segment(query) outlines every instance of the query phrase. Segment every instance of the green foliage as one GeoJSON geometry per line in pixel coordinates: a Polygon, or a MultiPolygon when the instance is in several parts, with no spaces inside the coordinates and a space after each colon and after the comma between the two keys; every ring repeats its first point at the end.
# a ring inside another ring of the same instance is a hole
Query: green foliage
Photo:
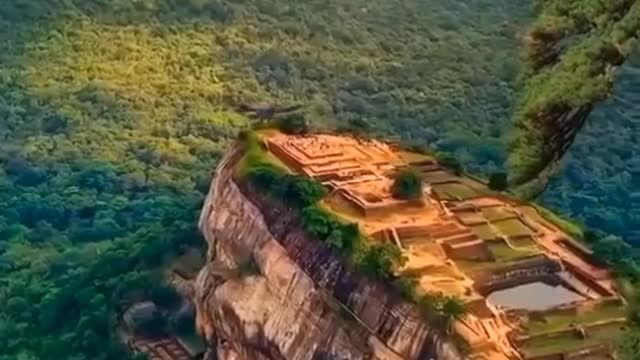
{"type": "Polygon", "coordinates": [[[355,264],[357,269],[365,273],[382,280],[391,280],[394,276],[394,270],[403,265],[405,260],[399,248],[393,244],[386,243],[384,244],[374,244],[361,248],[359,252],[355,256],[355,264]]]}
{"type": "Polygon", "coordinates": [[[276,120],[277,128],[284,133],[289,134],[306,134],[309,130],[309,125],[304,115],[300,114],[292,114],[276,120]]]}
{"type": "Polygon", "coordinates": [[[620,340],[619,349],[619,355],[621,360],[640,360],[640,332],[629,332],[620,340]]]}
{"type": "MultiPolygon", "coordinates": [[[[395,277],[394,270],[403,264],[404,260],[400,250],[393,244],[381,244],[369,245],[360,240],[362,236],[357,225],[352,223],[345,223],[319,205],[319,201],[327,194],[326,189],[318,182],[303,176],[286,173],[280,168],[264,160],[268,157],[265,150],[260,146],[261,142],[255,133],[249,132],[242,136],[245,146],[245,155],[238,166],[242,168],[238,173],[241,179],[247,181],[258,190],[270,196],[273,201],[282,203],[300,211],[302,225],[307,232],[325,243],[331,248],[339,252],[355,265],[358,270],[373,277],[385,280],[395,277]]],[[[421,189],[421,180],[418,175],[419,186],[421,189]]],[[[407,176],[411,177],[414,173],[412,172],[407,176]]],[[[408,182],[409,186],[416,186],[408,182]]]]}
{"type": "Polygon", "coordinates": [[[301,176],[286,174],[274,166],[263,163],[247,171],[246,178],[251,184],[288,204],[300,207],[305,207],[315,204],[327,194],[326,189],[318,182],[308,178],[301,176]]]}
{"type": "Polygon", "coordinates": [[[631,44],[640,28],[640,2],[629,0],[597,1],[590,0],[551,0],[541,4],[538,18],[529,31],[528,42],[528,63],[523,88],[514,117],[515,135],[509,160],[512,181],[518,185],[530,181],[559,160],[573,142],[577,133],[583,126],[594,105],[610,96],[613,87],[614,69],[623,63],[631,50],[631,44]]]}
{"type": "MultiPolygon", "coordinates": [[[[466,312],[464,304],[460,299],[452,297],[445,297],[439,294],[433,294],[425,293],[419,286],[417,279],[406,276],[400,276],[393,280],[392,284],[406,300],[416,303],[425,318],[429,319],[434,326],[440,326],[440,331],[450,331],[450,327],[453,321],[461,318],[466,312]]],[[[463,342],[461,350],[466,350],[467,344],[463,342]]]]}
{"type": "Polygon", "coordinates": [[[412,200],[421,199],[423,195],[423,184],[422,177],[419,172],[414,169],[404,169],[395,175],[394,181],[391,190],[394,197],[399,199],[412,200]]]}
{"type": "Polygon", "coordinates": [[[449,169],[455,173],[453,174],[460,175],[464,172],[464,167],[460,162],[453,154],[446,152],[436,152],[435,156],[439,164],[449,169]]]}
{"type": "Polygon", "coordinates": [[[330,213],[317,205],[312,205],[304,208],[302,212],[302,223],[306,231],[324,242],[332,248],[340,251],[345,255],[350,256],[358,245],[361,236],[357,224],[349,223],[343,223],[330,213]]]}
{"type": "Polygon", "coordinates": [[[576,239],[584,239],[585,235],[584,232],[583,225],[578,223],[574,220],[569,219],[565,217],[558,215],[554,212],[546,208],[533,203],[532,204],[536,209],[543,217],[545,219],[550,222],[556,226],[560,229],[576,239]]]}
{"type": "Polygon", "coordinates": [[[592,244],[593,253],[596,258],[612,266],[616,272],[620,277],[629,279],[635,282],[640,281],[640,251],[622,240],[621,238],[614,236],[606,236],[592,244]]]}
{"type": "Polygon", "coordinates": [[[499,173],[492,173],[489,178],[488,187],[493,190],[499,191],[503,191],[507,189],[508,187],[507,174],[502,172],[497,172],[499,173]]]}
{"type": "Polygon", "coordinates": [[[309,206],[315,204],[327,195],[327,191],[325,187],[317,181],[311,180],[303,176],[295,176],[293,177],[289,177],[289,184],[285,185],[290,188],[288,192],[292,194],[293,200],[302,206],[309,206]]]}
{"type": "Polygon", "coordinates": [[[464,304],[460,300],[456,298],[448,297],[443,302],[441,306],[441,311],[444,316],[448,319],[448,322],[452,322],[454,320],[460,319],[464,315],[465,311],[464,304]]]}
{"type": "Polygon", "coordinates": [[[612,98],[596,108],[565,158],[565,166],[560,176],[553,179],[543,197],[544,202],[561,213],[577,219],[592,228],[620,236],[634,245],[640,244],[640,194],[637,190],[637,185],[640,178],[640,156],[640,142],[636,141],[635,134],[640,133],[640,122],[634,121],[640,109],[640,78],[636,76],[640,65],[640,52],[635,52],[616,75],[616,84],[612,98]]]}

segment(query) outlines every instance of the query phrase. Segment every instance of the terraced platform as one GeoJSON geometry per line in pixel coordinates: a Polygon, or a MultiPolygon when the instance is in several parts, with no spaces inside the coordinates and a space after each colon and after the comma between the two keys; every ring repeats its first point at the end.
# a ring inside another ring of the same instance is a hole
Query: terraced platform
{"type": "Polygon", "coordinates": [[[548,220],[533,207],[489,190],[484,183],[472,178],[457,176],[442,166],[432,157],[403,150],[397,145],[327,134],[292,136],[270,131],[261,135],[266,148],[292,171],[317,179],[330,189],[330,194],[323,202],[325,206],[346,220],[358,223],[360,229],[374,241],[389,242],[399,247],[407,259],[405,267],[397,270],[415,277],[425,291],[458,297],[464,301],[468,312],[453,328],[471,347],[474,359],[499,359],[596,358],[611,351],[610,342],[624,325],[624,306],[608,271],[594,262],[589,251],[548,220]],[[419,201],[406,201],[393,198],[391,191],[394,173],[409,166],[422,174],[425,192],[419,201]],[[540,296],[552,296],[549,302],[541,301],[540,296]]]}

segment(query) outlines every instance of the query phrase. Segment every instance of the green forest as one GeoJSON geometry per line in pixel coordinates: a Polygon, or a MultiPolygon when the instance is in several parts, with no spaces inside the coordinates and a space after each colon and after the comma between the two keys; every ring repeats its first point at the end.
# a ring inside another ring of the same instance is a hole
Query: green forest
{"type": "MultiPolygon", "coordinates": [[[[306,117],[316,127],[360,127],[372,134],[451,153],[470,171],[485,174],[504,170],[513,110],[522,73],[522,41],[535,13],[534,1],[492,0],[406,0],[398,3],[384,0],[13,0],[0,2],[0,350],[0,360],[74,359],[125,359],[129,356],[113,337],[117,316],[128,303],[157,294],[163,267],[188,248],[204,246],[195,223],[216,164],[223,150],[250,121],[234,109],[243,104],[303,105],[306,117]]],[[[640,58],[632,59],[618,74],[614,97],[593,112],[543,198],[543,203],[594,228],[640,243],[640,152],[637,90],[640,86],[640,58]]]]}

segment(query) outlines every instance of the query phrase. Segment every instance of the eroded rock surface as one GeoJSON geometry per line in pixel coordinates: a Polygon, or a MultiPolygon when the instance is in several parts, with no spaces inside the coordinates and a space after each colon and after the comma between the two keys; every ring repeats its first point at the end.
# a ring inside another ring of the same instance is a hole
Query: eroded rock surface
{"type": "Polygon", "coordinates": [[[319,242],[309,238],[298,226],[295,217],[233,181],[231,177],[232,168],[240,155],[240,149],[232,148],[219,165],[200,219],[200,227],[209,245],[208,261],[195,282],[195,300],[197,312],[197,326],[211,344],[217,344],[217,356],[221,359],[319,360],[324,359],[435,359],[457,360],[462,358],[452,343],[444,340],[440,334],[422,320],[416,309],[396,296],[384,285],[362,277],[346,268],[339,258],[319,242]],[[259,271],[255,273],[232,271],[248,261],[254,261],[259,271]]]}

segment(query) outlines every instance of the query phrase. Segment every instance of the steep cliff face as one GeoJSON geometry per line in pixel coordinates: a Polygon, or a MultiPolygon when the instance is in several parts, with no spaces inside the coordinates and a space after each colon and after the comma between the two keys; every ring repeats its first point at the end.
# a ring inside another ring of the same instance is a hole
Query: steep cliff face
{"type": "Polygon", "coordinates": [[[200,219],[200,227],[209,245],[208,262],[199,274],[195,286],[195,297],[198,326],[210,343],[218,345],[218,359],[310,359],[438,359],[455,360],[463,358],[452,343],[443,339],[439,333],[423,321],[415,308],[397,297],[383,284],[364,278],[347,269],[337,256],[319,242],[312,239],[300,229],[295,215],[277,207],[233,181],[231,175],[233,166],[241,154],[240,148],[232,148],[220,163],[200,219]],[[254,261],[260,274],[245,274],[231,271],[247,261],[254,261]]]}

